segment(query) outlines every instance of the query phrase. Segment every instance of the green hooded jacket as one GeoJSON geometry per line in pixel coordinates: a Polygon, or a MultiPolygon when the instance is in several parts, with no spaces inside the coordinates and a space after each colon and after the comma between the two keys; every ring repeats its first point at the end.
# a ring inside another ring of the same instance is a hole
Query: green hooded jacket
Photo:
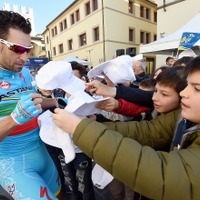
{"type": "Polygon", "coordinates": [[[99,123],[90,119],[83,119],[77,127],[74,133],[73,138],[74,143],[80,147],[85,153],[93,159],[106,170],[133,190],[149,198],[157,200],[200,200],[200,131],[195,128],[195,130],[188,130],[182,148],[167,152],[154,150],[170,145],[172,141],[176,131],[177,122],[180,114],[180,110],[176,110],[166,114],[162,114],[156,118],[150,121],[144,121],[138,122],[134,121],[126,122],[119,122],[99,123]]]}

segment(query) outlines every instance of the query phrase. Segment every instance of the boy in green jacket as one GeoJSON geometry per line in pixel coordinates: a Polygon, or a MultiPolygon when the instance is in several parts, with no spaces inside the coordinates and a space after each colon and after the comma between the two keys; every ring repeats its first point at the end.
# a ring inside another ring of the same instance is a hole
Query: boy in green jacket
{"type": "Polygon", "coordinates": [[[187,80],[188,84],[186,88],[180,92],[181,100],[181,109],[176,110],[159,116],[151,121],[132,122],[119,122],[102,124],[90,119],[82,119],[75,115],[64,110],[56,109],[52,116],[54,121],[60,128],[69,133],[73,134],[73,140],[84,152],[115,177],[124,183],[133,190],[149,198],[159,200],[176,200],[180,199],[189,200],[196,200],[200,199],[200,194],[199,190],[200,184],[200,128],[199,130],[200,120],[200,57],[195,57],[186,68],[188,75],[187,80]],[[153,149],[158,149],[171,144],[171,149],[169,152],[157,151],[153,149]],[[70,124],[65,122],[70,120],[70,124]]]}

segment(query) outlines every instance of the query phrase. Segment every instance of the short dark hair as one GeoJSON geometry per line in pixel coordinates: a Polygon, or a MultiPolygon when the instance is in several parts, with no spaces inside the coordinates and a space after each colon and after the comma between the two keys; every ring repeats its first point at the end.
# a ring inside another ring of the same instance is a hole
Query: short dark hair
{"type": "Polygon", "coordinates": [[[174,59],[174,58],[170,56],[166,58],[166,62],[167,62],[172,59],[174,59]]]}
{"type": "Polygon", "coordinates": [[[81,78],[85,77],[85,81],[88,82],[89,80],[88,81],[86,66],[83,65],[75,61],[71,61],[70,63],[71,63],[72,70],[78,70],[81,76],[81,78]]]}
{"type": "Polygon", "coordinates": [[[85,66],[75,61],[71,61],[70,63],[71,63],[72,70],[78,70],[81,75],[82,76],[87,74],[85,67],[85,66]]]}
{"type": "Polygon", "coordinates": [[[144,79],[139,83],[139,87],[140,86],[147,88],[154,88],[156,83],[155,79],[151,78],[146,78],[148,79],[144,79]]]}
{"type": "Polygon", "coordinates": [[[200,71],[200,56],[199,56],[192,58],[192,61],[191,59],[185,68],[185,71],[187,75],[190,74],[192,74],[194,72],[200,71]]]}
{"type": "Polygon", "coordinates": [[[187,85],[187,79],[186,81],[187,76],[185,72],[185,68],[183,67],[170,67],[164,70],[158,75],[156,79],[156,83],[158,83],[160,85],[166,86],[172,88],[178,93],[180,93],[187,85]]]}
{"type": "Polygon", "coordinates": [[[7,37],[9,33],[9,29],[11,28],[19,30],[25,33],[26,34],[30,34],[32,29],[31,28],[31,24],[29,20],[24,18],[24,17],[19,14],[15,12],[9,11],[2,11],[1,9],[0,14],[0,38],[5,39],[7,39],[7,37]]]}
{"type": "Polygon", "coordinates": [[[151,75],[152,79],[153,78],[157,71],[161,70],[161,72],[166,69],[170,67],[168,65],[164,65],[160,67],[155,70],[151,75]]]}
{"type": "Polygon", "coordinates": [[[182,56],[184,57],[180,58],[176,61],[175,62],[173,65],[174,66],[184,66],[182,65],[186,66],[190,61],[191,60],[194,58],[190,56],[182,56]]]}

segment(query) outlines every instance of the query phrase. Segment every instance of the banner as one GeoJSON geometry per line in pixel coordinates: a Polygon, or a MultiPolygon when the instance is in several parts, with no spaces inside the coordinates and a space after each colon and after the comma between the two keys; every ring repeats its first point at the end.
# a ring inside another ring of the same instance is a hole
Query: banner
{"type": "Polygon", "coordinates": [[[200,33],[186,32],[185,31],[182,35],[178,49],[178,51],[183,50],[190,49],[200,38],[200,33]]]}

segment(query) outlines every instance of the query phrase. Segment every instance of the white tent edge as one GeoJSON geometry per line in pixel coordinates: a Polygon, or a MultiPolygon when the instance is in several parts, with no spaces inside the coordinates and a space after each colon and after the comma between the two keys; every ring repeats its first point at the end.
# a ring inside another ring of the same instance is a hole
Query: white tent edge
{"type": "MultiPolygon", "coordinates": [[[[198,26],[198,24],[200,20],[200,12],[198,12],[195,16],[188,21],[188,22],[175,32],[163,38],[161,38],[151,43],[144,45],[140,45],[139,49],[139,53],[146,54],[172,54],[177,51],[177,49],[179,46],[180,40],[183,32],[196,32],[200,33],[200,26],[198,26]]],[[[200,46],[200,40],[196,42],[194,46],[200,46]]]]}

